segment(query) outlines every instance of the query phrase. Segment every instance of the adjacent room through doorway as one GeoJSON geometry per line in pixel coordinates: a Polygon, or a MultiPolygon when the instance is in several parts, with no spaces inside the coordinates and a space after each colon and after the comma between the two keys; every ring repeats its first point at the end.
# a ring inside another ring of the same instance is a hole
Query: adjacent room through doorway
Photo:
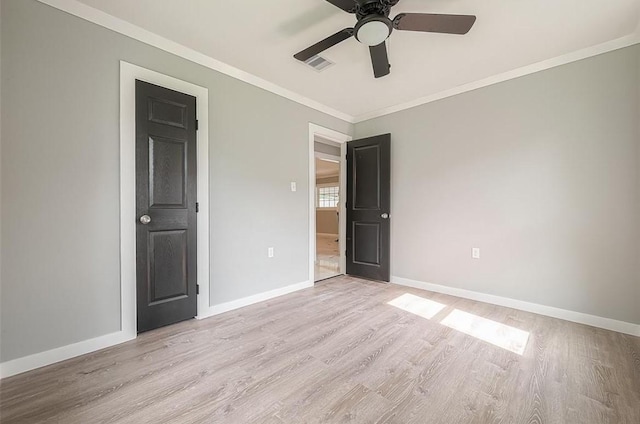
{"type": "Polygon", "coordinates": [[[315,281],[323,280],[341,274],[340,266],[339,239],[340,207],[339,209],[340,193],[340,148],[331,144],[316,142],[315,162],[316,182],[316,252],[314,276],[315,281]]]}

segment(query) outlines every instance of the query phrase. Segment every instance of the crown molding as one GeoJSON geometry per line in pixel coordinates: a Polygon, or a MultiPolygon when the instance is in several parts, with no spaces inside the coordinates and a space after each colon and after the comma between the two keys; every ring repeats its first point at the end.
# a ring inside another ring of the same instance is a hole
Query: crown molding
{"type": "Polygon", "coordinates": [[[354,117],[325,105],[225,63],[183,45],[175,42],[80,2],[76,0],[38,0],[39,2],[126,36],[216,71],[313,109],[347,122],[354,123],[354,117]]]}
{"type": "Polygon", "coordinates": [[[434,94],[385,108],[372,112],[357,116],[355,119],[355,124],[398,112],[485,87],[546,70],[606,53],[634,45],[640,43],[640,32],[636,33],[550,59],[546,60],[509,71],[434,94]]]}
{"type": "Polygon", "coordinates": [[[503,82],[620,49],[640,43],[640,24],[633,34],[583,49],[519,68],[413,100],[356,116],[348,114],[294,92],[180,44],[75,0],[37,0],[42,3],[103,27],[206,67],[318,111],[352,124],[359,123],[419,106],[503,82]]]}

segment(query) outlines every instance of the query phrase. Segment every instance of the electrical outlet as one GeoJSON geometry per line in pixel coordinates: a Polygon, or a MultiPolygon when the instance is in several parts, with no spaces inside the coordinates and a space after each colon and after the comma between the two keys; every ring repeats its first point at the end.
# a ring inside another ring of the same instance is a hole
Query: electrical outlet
{"type": "Polygon", "coordinates": [[[475,259],[480,259],[480,248],[472,248],[472,258],[475,259]]]}
{"type": "Polygon", "coordinates": [[[274,256],[274,249],[273,247],[269,247],[268,250],[268,256],[269,258],[273,258],[274,256]]]}
{"type": "Polygon", "coordinates": [[[297,186],[296,182],[291,182],[291,190],[292,192],[296,192],[297,190],[297,186]]]}

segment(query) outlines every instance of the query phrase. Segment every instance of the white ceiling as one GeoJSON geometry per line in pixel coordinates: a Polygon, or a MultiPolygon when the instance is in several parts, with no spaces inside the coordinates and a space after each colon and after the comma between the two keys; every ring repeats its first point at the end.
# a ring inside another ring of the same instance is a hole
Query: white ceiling
{"type": "Polygon", "coordinates": [[[640,13],[640,0],[403,0],[392,10],[392,17],[401,12],[473,14],[479,19],[468,35],[462,36],[395,31],[388,42],[392,74],[380,79],[374,79],[367,48],[351,39],[325,52],[323,56],[337,64],[319,73],[293,59],[292,55],[342,28],[354,26],[355,18],[322,0],[79,0],[88,5],[296,93],[351,116],[357,117],[423,97],[435,95],[454,88],[626,36],[636,32],[640,13]]]}

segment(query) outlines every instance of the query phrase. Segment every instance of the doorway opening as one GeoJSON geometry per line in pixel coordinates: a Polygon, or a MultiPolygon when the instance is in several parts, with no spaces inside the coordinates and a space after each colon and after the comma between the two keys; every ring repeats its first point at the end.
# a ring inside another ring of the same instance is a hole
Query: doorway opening
{"type": "Polygon", "coordinates": [[[339,237],[339,220],[340,210],[339,205],[340,195],[340,147],[316,141],[316,156],[315,161],[316,171],[316,257],[314,271],[314,280],[318,281],[330,278],[341,274],[340,264],[339,237]],[[328,153],[318,152],[323,146],[327,147],[323,150],[329,150],[333,148],[337,151],[335,156],[328,153]]]}
{"type": "Polygon", "coordinates": [[[315,282],[340,275],[345,273],[346,263],[345,249],[346,223],[345,200],[342,194],[346,192],[346,166],[345,162],[346,142],[352,140],[350,136],[310,123],[309,132],[309,237],[310,244],[309,273],[309,280],[315,282]]]}

